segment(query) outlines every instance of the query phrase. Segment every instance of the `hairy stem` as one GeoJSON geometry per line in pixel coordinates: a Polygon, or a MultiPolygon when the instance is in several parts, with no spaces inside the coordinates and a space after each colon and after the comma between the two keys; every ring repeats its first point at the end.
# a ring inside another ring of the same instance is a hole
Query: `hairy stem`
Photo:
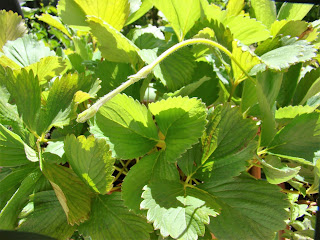
{"type": "Polygon", "coordinates": [[[175,45],[170,48],[164,52],[156,59],[150,64],[144,67],[134,75],[129,76],[129,80],[123,83],[118,87],[101,98],[94,104],[86,110],[78,115],[77,122],[83,123],[95,115],[101,106],[116,95],[121,92],[134,83],[138,81],[147,77],[151,73],[155,66],[159,64],[170,55],[181,48],[191,45],[198,44],[202,44],[218,48],[226,54],[243,72],[250,80],[254,81],[245,70],[238,61],[234,58],[232,54],[228,49],[216,42],[211,40],[199,38],[192,39],[186,40],[175,45]]]}

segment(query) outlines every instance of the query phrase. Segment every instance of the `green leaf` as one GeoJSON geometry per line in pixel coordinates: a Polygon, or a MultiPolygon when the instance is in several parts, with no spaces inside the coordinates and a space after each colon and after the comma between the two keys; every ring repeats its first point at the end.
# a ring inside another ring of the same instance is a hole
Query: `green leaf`
{"type": "Polygon", "coordinates": [[[37,76],[39,80],[40,85],[42,85],[46,83],[54,77],[58,76],[61,73],[65,70],[66,66],[65,62],[60,57],[54,56],[51,56],[47,57],[41,58],[39,62],[34,63],[24,68],[28,71],[32,70],[35,76],[37,76]]]}
{"type": "Polygon", "coordinates": [[[92,209],[90,219],[86,222],[79,226],[79,232],[86,236],[90,236],[92,240],[109,239],[149,239],[149,233],[153,230],[152,228],[143,217],[136,215],[128,210],[123,203],[120,193],[115,192],[110,195],[98,195],[94,200],[92,205],[92,209]]]}
{"type": "Polygon", "coordinates": [[[138,48],[143,49],[153,49],[165,46],[166,44],[164,35],[160,28],[159,28],[155,26],[148,26],[144,28],[138,28],[131,31],[128,36],[131,40],[138,48]]]}
{"type": "Polygon", "coordinates": [[[34,36],[30,35],[26,35],[21,38],[19,38],[13,41],[7,42],[3,47],[3,51],[6,56],[22,67],[26,67],[32,64],[40,61],[40,59],[46,57],[51,56],[55,56],[54,52],[50,50],[50,48],[45,46],[44,42],[40,41],[37,41],[34,36]]]}
{"type": "MultiPolygon", "coordinates": [[[[154,75],[166,86],[169,91],[175,91],[186,85],[192,81],[192,75],[194,74],[196,66],[195,58],[190,50],[186,48],[184,48],[167,57],[166,59],[161,62],[161,64],[156,66],[153,70],[154,75]]],[[[150,64],[162,53],[169,48],[172,44],[166,46],[158,49],[150,50],[143,49],[138,53],[141,57],[146,63],[150,64]]]]}
{"type": "Polygon", "coordinates": [[[58,12],[64,23],[76,28],[83,30],[88,30],[88,24],[86,21],[86,16],[94,16],[101,19],[109,24],[114,28],[120,31],[124,25],[126,21],[129,14],[129,2],[126,0],[106,0],[102,1],[96,0],[60,0],[58,7],[58,12]]]}
{"type": "Polygon", "coordinates": [[[170,23],[176,34],[180,42],[183,40],[187,32],[192,28],[195,23],[200,17],[201,10],[200,7],[200,0],[152,0],[154,5],[158,9],[163,13],[170,23]]]}
{"type": "Polygon", "coordinates": [[[199,143],[195,145],[184,153],[181,156],[177,161],[179,167],[186,176],[189,177],[196,173],[196,172],[202,164],[202,162],[201,162],[203,154],[202,147],[201,143],[199,141],[199,143]]]}
{"type": "Polygon", "coordinates": [[[96,116],[93,126],[94,128],[98,128],[102,133],[114,146],[114,150],[117,156],[118,157],[124,159],[130,159],[142,156],[151,150],[158,143],[158,131],[153,121],[152,116],[147,108],[131,98],[123,94],[118,94],[100,108],[96,116]]]}
{"type": "Polygon", "coordinates": [[[262,123],[261,123],[260,146],[267,146],[271,142],[273,138],[276,134],[276,124],[274,114],[275,116],[275,101],[279,93],[282,82],[283,73],[279,72],[275,72],[271,70],[265,70],[267,71],[257,73],[256,89],[260,110],[262,123]]]}
{"type": "Polygon", "coordinates": [[[258,42],[263,41],[270,37],[270,33],[265,25],[253,18],[248,17],[241,15],[237,15],[239,16],[235,16],[229,17],[223,21],[223,24],[229,28],[235,39],[237,39],[244,44],[249,45],[258,42]]]}
{"type": "Polygon", "coordinates": [[[18,216],[28,200],[28,196],[33,192],[35,186],[41,175],[41,173],[39,170],[35,170],[35,171],[26,176],[26,178],[22,181],[20,186],[18,189],[7,203],[0,213],[0,228],[4,230],[12,230],[16,227],[18,220],[18,216]]]}
{"type": "Polygon", "coordinates": [[[247,147],[245,141],[243,144],[243,149],[238,149],[238,151],[227,154],[229,155],[225,155],[218,157],[210,157],[202,166],[197,172],[195,176],[198,179],[211,182],[224,180],[231,179],[236,176],[240,175],[241,172],[246,170],[247,162],[255,157],[255,153],[257,149],[257,142],[249,142],[247,147]]]}
{"type": "Polygon", "coordinates": [[[209,224],[209,216],[218,216],[219,206],[214,198],[207,194],[195,188],[186,188],[178,181],[167,181],[165,182],[156,182],[144,187],[144,191],[142,195],[144,199],[140,206],[144,209],[148,209],[147,219],[153,223],[155,229],[160,229],[160,233],[164,237],[170,236],[175,239],[197,239],[198,235],[202,237],[205,233],[205,224],[209,224]]]}
{"type": "Polygon", "coordinates": [[[293,100],[293,104],[296,105],[300,105],[305,103],[308,99],[316,94],[320,91],[320,68],[315,68],[317,69],[312,69],[311,71],[306,73],[304,77],[299,81],[293,100]]]}
{"type": "Polygon", "coordinates": [[[96,17],[88,17],[89,25],[91,29],[91,33],[96,37],[101,45],[99,48],[102,53],[102,56],[109,61],[115,62],[130,63],[134,65],[140,60],[138,53],[139,49],[129,40],[118,31],[109,24],[96,17]]]}
{"type": "Polygon", "coordinates": [[[244,0],[230,0],[230,2],[229,0],[226,8],[228,16],[236,15],[240,14],[240,13],[244,7],[245,5],[244,0]]]}
{"type": "Polygon", "coordinates": [[[9,130],[1,124],[0,125],[0,166],[4,166],[11,167],[23,165],[30,163],[30,161],[35,162],[33,161],[38,161],[35,151],[22,141],[22,139],[16,134],[9,130]]]}
{"type": "Polygon", "coordinates": [[[266,53],[261,56],[262,61],[270,68],[277,70],[285,69],[297,63],[301,62],[305,62],[312,59],[315,55],[316,49],[306,41],[302,40],[297,41],[294,37],[291,39],[287,39],[283,46],[275,49],[266,53]]]}
{"type": "Polygon", "coordinates": [[[260,21],[269,28],[270,28],[271,24],[276,20],[276,9],[275,2],[270,0],[251,0],[251,5],[253,9],[255,16],[255,18],[259,21],[260,21]]]}
{"type": "MultiPolygon", "coordinates": [[[[232,55],[243,68],[245,70],[248,72],[256,65],[260,64],[262,62],[261,61],[258,56],[257,56],[253,53],[240,46],[239,47],[237,41],[233,41],[232,44],[232,55]]],[[[233,62],[235,61],[232,61],[232,67],[234,79],[236,82],[241,81],[247,78],[247,77],[244,73],[238,66],[238,65],[233,62]]]]}
{"type": "Polygon", "coordinates": [[[308,23],[304,21],[292,21],[294,20],[289,21],[283,20],[278,23],[276,22],[272,25],[271,29],[271,33],[273,36],[280,35],[286,36],[288,35],[291,37],[299,37],[303,32],[307,30],[308,26],[308,23]]]}
{"type": "Polygon", "coordinates": [[[44,22],[51,26],[56,28],[62,32],[66,35],[71,39],[72,37],[67,29],[61,22],[59,18],[46,13],[44,13],[40,16],[37,16],[37,17],[39,20],[44,22]]]}
{"type": "Polygon", "coordinates": [[[285,106],[289,105],[294,95],[298,82],[302,65],[302,63],[300,63],[289,67],[289,69],[283,75],[282,85],[281,86],[277,99],[277,103],[281,106],[285,106]]]}
{"type": "Polygon", "coordinates": [[[313,4],[299,3],[291,3],[285,2],[285,4],[284,2],[279,10],[278,15],[278,17],[277,15],[278,20],[286,19],[287,20],[301,20],[306,16],[313,6],[313,4]]]}
{"type": "Polygon", "coordinates": [[[134,22],[141,17],[150,10],[153,6],[152,0],[142,0],[142,4],[141,5],[137,11],[131,13],[128,18],[126,24],[125,24],[126,26],[134,22]]]}
{"type": "MultiPolygon", "coordinates": [[[[25,165],[25,166],[17,168],[10,172],[6,175],[0,180],[0,209],[2,209],[14,194],[19,187],[21,183],[25,178],[30,173],[36,169],[33,165],[25,165]]],[[[1,173],[4,172],[2,168],[1,173]]]]}
{"type": "Polygon", "coordinates": [[[122,185],[122,199],[124,200],[124,204],[130,209],[137,213],[141,213],[140,208],[140,204],[142,200],[141,196],[143,192],[143,187],[151,181],[170,180],[179,180],[179,177],[177,169],[175,165],[166,161],[164,151],[159,151],[146,156],[139,160],[139,162],[132,167],[126,176],[122,185]]]}
{"type": "Polygon", "coordinates": [[[320,124],[319,117],[319,113],[314,112],[309,114],[303,114],[296,117],[286,126],[280,130],[269,145],[267,150],[270,154],[295,160],[299,160],[303,159],[310,162],[313,162],[314,152],[319,150],[320,141],[319,128],[320,124]],[[300,140],[303,139],[303,141],[300,140]]]}
{"type": "MultiPolygon", "coordinates": [[[[94,75],[95,77],[100,79],[101,81],[101,88],[98,93],[98,96],[101,97],[108,93],[117,87],[121,85],[127,78],[129,76],[134,74],[134,72],[130,64],[124,63],[117,63],[105,61],[101,62],[99,62],[95,71],[94,75]]],[[[136,94],[134,87],[135,85],[140,83],[135,83],[134,85],[129,87],[124,91],[123,92],[131,96],[135,96],[136,94]]]]}
{"type": "Polygon", "coordinates": [[[263,171],[269,183],[274,184],[278,184],[289,181],[290,180],[298,174],[301,168],[300,166],[293,168],[291,168],[282,163],[281,162],[280,158],[273,156],[268,155],[261,163],[263,167],[263,171]]]}
{"type": "Polygon", "coordinates": [[[5,85],[14,100],[18,110],[20,116],[23,120],[28,129],[35,132],[37,128],[40,115],[41,102],[40,89],[38,78],[34,76],[32,71],[28,72],[24,69],[18,70],[14,72],[9,68],[3,68],[0,65],[0,84],[5,85]]]}
{"type": "Polygon", "coordinates": [[[185,97],[176,97],[149,104],[149,108],[151,112],[155,117],[156,121],[161,132],[165,138],[164,140],[166,144],[165,149],[165,159],[170,162],[175,162],[178,157],[189,148],[196,143],[203,133],[206,122],[206,110],[204,104],[200,100],[193,98],[192,99],[185,97]]]}
{"type": "Polygon", "coordinates": [[[1,29],[0,40],[0,52],[2,51],[2,47],[4,46],[7,41],[12,41],[23,36],[23,35],[27,33],[27,29],[21,16],[18,15],[18,14],[11,11],[8,12],[4,10],[0,10],[0,24],[2,31],[1,29]]]}
{"type": "Polygon", "coordinates": [[[212,233],[219,239],[244,239],[248,240],[267,239],[273,239],[276,231],[286,228],[284,220],[288,217],[285,209],[288,205],[285,194],[280,193],[280,188],[263,181],[254,179],[246,175],[245,175],[232,179],[205,183],[201,188],[208,192],[217,198],[222,207],[221,214],[215,218],[211,218],[209,228],[212,233]],[[230,231],[230,226],[232,226],[232,231],[230,231]]]}
{"type": "MultiPolygon", "coordinates": [[[[62,141],[54,141],[56,142],[49,141],[47,146],[43,152],[42,156],[47,161],[51,163],[62,163],[64,160],[61,159],[65,156],[64,146],[64,142],[62,141]]],[[[51,136],[53,138],[54,138],[52,134],[51,136]]]]}
{"type": "Polygon", "coordinates": [[[45,191],[37,193],[31,196],[32,203],[34,204],[34,209],[32,213],[26,217],[22,223],[18,227],[18,231],[40,233],[52,237],[56,239],[67,239],[71,237],[76,228],[68,224],[66,216],[53,190],[49,191],[45,191]]]}
{"type": "Polygon", "coordinates": [[[199,98],[208,106],[214,103],[218,99],[219,93],[219,80],[216,75],[212,68],[212,66],[207,63],[203,62],[198,62],[196,67],[197,71],[195,71],[192,77],[192,83],[184,86],[178,90],[172,93],[165,93],[163,97],[164,98],[180,96],[185,97],[183,96],[195,97],[199,98]]]}
{"type": "Polygon", "coordinates": [[[283,108],[279,108],[276,112],[275,117],[277,121],[279,120],[292,119],[299,115],[306,113],[312,113],[315,109],[315,107],[307,106],[308,105],[304,106],[298,105],[300,106],[288,106],[283,108]]]}
{"type": "Polygon", "coordinates": [[[45,115],[42,123],[43,127],[39,130],[41,133],[45,133],[50,130],[53,126],[58,127],[62,127],[70,123],[70,114],[74,111],[74,106],[73,99],[76,92],[78,91],[80,83],[80,77],[76,74],[69,74],[55,79],[51,88],[50,89],[49,94],[47,100],[45,111],[45,115]]]}
{"type": "Polygon", "coordinates": [[[111,190],[114,177],[112,175],[114,169],[113,165],[115,160],[111,157],[111,153],[105,139],[95,139],[92,135],[87,138],[84,136],[80,136],[77,138],[73,135],[68,135],[64,141],[65,143],[65,152],[69,163],[76,174],[87,184],[95,191],[101,194],[105,194],[111,190]]]}
{"type": "Polygon", "coordinates": [[[242,115],[238,107],[231,107],[230,104],[217,106],[213,112],[208,115],[209,122],[206,130],[201,139],[202,142],[204,155],[203,154],[202,163],[203,163],[211,156],[214,158],[219,158],[227,156],[240,150],[250,142],[255,136],[257,132],[257,127],[254,121],[247,119],[243,119],[242,115]]]}
{"type": "Polygon", "coordinates": [[[49,180],[63,209],[67,217],[68,224],[74,225],[75,224],[79,224],[89,218],[90,209],[92,192],[76,175],[70,168],[65,167],[58,165],[43,162],[42,170],[47,179],[49,180]]]}

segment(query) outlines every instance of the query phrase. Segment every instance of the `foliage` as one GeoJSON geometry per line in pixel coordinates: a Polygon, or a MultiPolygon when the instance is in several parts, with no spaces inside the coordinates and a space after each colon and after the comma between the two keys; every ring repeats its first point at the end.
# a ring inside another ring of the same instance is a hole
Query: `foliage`
{"type": "Polygon", "coordinates": [[[112,239],[213,239],[274,239],[276,233],[285,229],[284,236],[293,239],[311,239],[314,233],[315,211],[313,206],[318,193],[320,174],[320,136],[319,19],[309,22],[302,20],[313,8],[309,5],[283,4],[279,9],[272,0],[246,1],[231,0],[222,2],[202,0],[120,0],[59,0],[57,8],[49,6],[31,10],[43,14],[35,17],[30,12],[25,21],[12,12],[0,11],[0,203],[0,229],[39,233],[58,239],[68,239],[72,236],[91,240],[112,239]],[[261,168],[263,180],[254,178],[250,173],[257,168],[261,168]],[[141,17],[153,24],[148,25],[141,17]]]}

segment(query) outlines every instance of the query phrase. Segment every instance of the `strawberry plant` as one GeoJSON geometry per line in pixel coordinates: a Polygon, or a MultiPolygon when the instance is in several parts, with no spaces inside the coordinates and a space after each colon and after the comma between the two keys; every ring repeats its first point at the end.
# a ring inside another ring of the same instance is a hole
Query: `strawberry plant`
{"type": "Polygon", "coordinates": [[[50,41],[40,40],[28,31],[21,17],[11,12],[0,11],[0,167],[0,229],[38,233],[58,239],[69,239],[74,233],[91,240],[115,239],[275,239],[276,234],[292,239],[313,239],[315,226],[315,204],[318,192],[320,173],[320,123],[319,114],[320,96],[319,39],[320,21],[307,22],[302,20],[313,6],[309,4],[283,3],[279,10],[271,0],[251,0],[249,5],[244,0],[229,0],[224,8],[204,0],[59,0],[57,8],[58,17],[45,13],[38,17],[63,37],[63,45],[50,47],[50,41]],[[153,8],[160,12],[155,25],[135,26],[135,22],[153,8]]]}

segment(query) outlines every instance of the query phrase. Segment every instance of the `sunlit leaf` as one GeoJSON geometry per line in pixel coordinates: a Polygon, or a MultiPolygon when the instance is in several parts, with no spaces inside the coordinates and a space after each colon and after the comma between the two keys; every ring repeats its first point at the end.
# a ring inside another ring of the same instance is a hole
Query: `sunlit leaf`
{"type": "Polygon", "coordinates": [[[158,131],[154,123],[149,110],[143,105],[131,98],[123,94],[119,94],[102,106],[99,110],[97,114],[92,128],[98,128],[101,133],[114,145],[114,149],[116,156],[125,159],[130,159],[142,156],[151,150],[158,142],[158,131]]]}
{"type": "Polygon", "coordinates": [[[164,137],[164,140],[166,144],[165,149],[165,157],[169,162],[173,162],[184,152],[194,144],[196,143],[203,133],[206,122],[206,111],[204,105],[201,101],[194,98],[191,99],[186,97],[175,97],[150,104],[149,109],[154,116],[160,130],[164,137]]]}
{"type": "Polygon", "coordinates": [[[12,41],[23,36],[27,31],[27,29],[21,16],[20,16],[16,13],[12,12],[12,11],[8,12],[4,10],[0,10],[0,24],[1,28],[0,39],[0,52],[2,51],[2,47],[4,46],[7,41],[12,41]]]}
{"type": "Polygon", "coordinates": [[[65,140],[65,152],[69,162],[72,168],[77,175],[87,184],[95,191],[101,194],[107,193],[112,187],[112,183],[114,178],[112,175],[114,169],[113,165],[115,160],[111,156],[111,152],[109,151],[109,147],[104,139],[96,139],[92,136],[85,138],[84,136],[80,136],[77,138],[73,135],[69,135],[65,140]]]}
{"type": "Polygon", "coordinates": [[[203,236],[205,232],[205,224],[208,224],[210,220],[208,216],[217,216],[219,212],[220,208],[215,199],[211,196],[202,192],[196,188],[186,188],[181,183],[173,181],[167,181],[165,182],[158,182],[152,183],[144,188],[144,191],[142,196],[144,199],[140,206],[144,209],[148,209],[147,218],[149,221],[153,222],[155,229],[160,229],[160,233],[164,237],[170,236],[176,239],[197,239],[198,235],[203,236]]]}

